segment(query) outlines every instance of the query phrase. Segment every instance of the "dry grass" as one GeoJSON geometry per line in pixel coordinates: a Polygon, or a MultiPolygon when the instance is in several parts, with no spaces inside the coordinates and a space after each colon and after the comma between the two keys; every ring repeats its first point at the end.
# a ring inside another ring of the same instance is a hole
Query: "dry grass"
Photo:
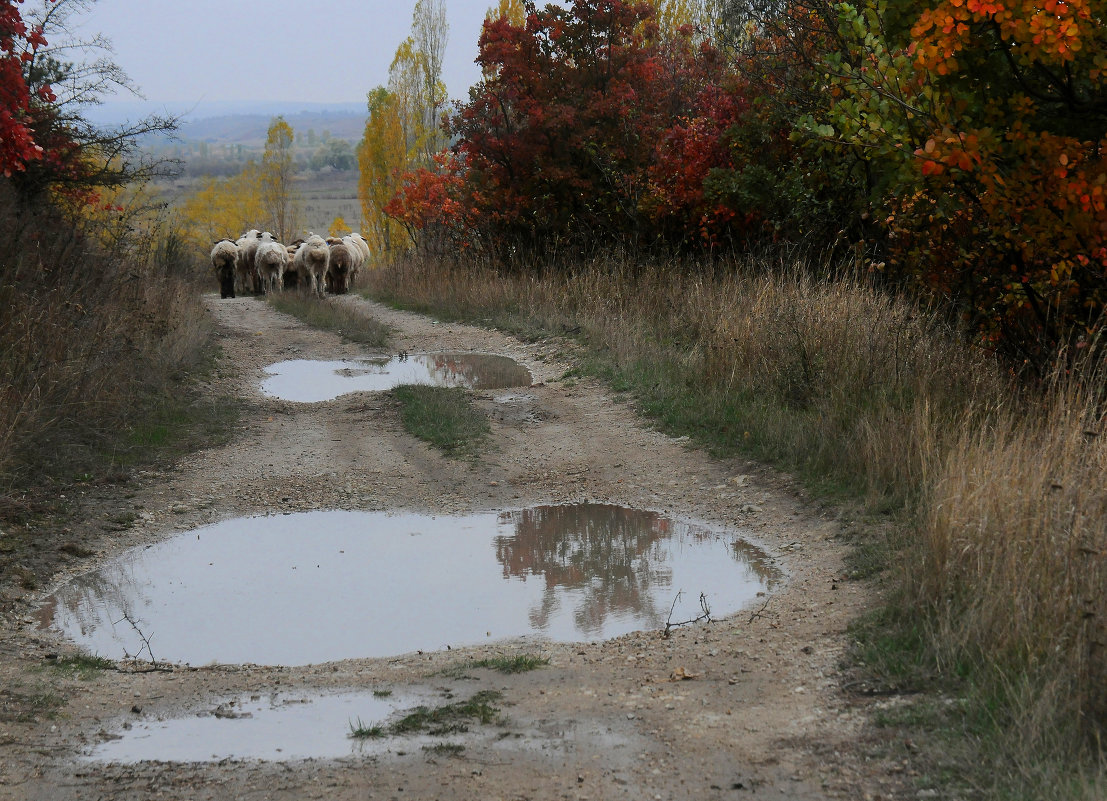
{"type": "Polygon", "coordinates": [[[182,398],[173,396],[174,379],[196,363],[211,334],[194,285],[186,278],[192,269],[173,248],[173,239],[155,235],[103,242],[94,231],[72,225],[46,209],[22,210],[7,195],[0,199],[0,314],[0,416],[0,488],[35,479],[42,471],[72,474],[87,468],[86,458],[111,459],[113,451],[122,456],[131,446],[126,435],[155,411],[164,411],[182,398]]]}
{"type": "Polygon", "coordinates": [[[789,467],[834,488],[900,503],[916,489],[948,420],[983,397],[993,396],[1002,380],[995,364],[962,346],[944,319],[856,280],[819,278],[797,264],[779,263],[770,270],[754,262],[692,272],[681,265],[633,266],[614,261],[594,262],[574,270],[527,273],[507,277],[486,265],[467,265],[453,269],[422,263],[401,264],[369,275],[369,293],[403,305],[454,318],[489,322],[528,335],[571,331],[595,350],[591,367],[623,389],[634,390],[644,408],[669,428],[725,452],[741,451],[789,467]]]}
{"type": "Polygon", "coordinates": [[[1099,394],[1103,385],[1097,374],[1089,381],[1063,381],[1053,387],[1031,408],[1015,403],[994,415],[987,427],[961,427],[958,438],[951,443],[929,489],[916,569],[903,578],[910,595],[929,610],[930,640],[940,668],[969,662],[975,675],[986,676],[988,691],[1004,701],[995,711],[994,722],[1022,782],[1034,782],[1040,755],[1076,747],[1086,735],[1100,736],[1107,719],[1107,487],[1107,433],[1099,394]]]}
{"type": "Polygon", "coordinates": [[[670,432],[689,435],[722,454],[741,452],[796,472],[825,497],[862,499],[869,510],[891,511],[896,537],[877,551],[890,590],[879,630],[869,630],[869,652],[891,648],[882,663],[909,667],[908,683],[921,686],[936,673],[944,689],[967,693],[962,717],[939,716],[966,739],[958,767],[964,781],[1003,798],[1095,798],[1107,774],[1097,743],[1107,718],[1107,599],[1107,438],[1100,404],[1076,387],[1103,387],[1094,375],[1041,392],[1018,392],[1002,367],[967,344],[940,314],[873,288],[862,279],[817,277],[810,268],[781,261],[730,265],[717,269],[633,265],[614,259],[566,269],[508,273],[480,264],[403,263],[369,275],[368,293],[407,308],[503,327],[529,337],[567,333],[585,345],[581,370],[605,377],[670,432]]]}

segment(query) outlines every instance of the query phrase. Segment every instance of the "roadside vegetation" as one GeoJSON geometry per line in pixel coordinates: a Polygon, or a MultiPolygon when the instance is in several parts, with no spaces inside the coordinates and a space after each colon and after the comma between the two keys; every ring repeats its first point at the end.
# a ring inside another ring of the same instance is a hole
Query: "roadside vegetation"
{"type": "Polygon", "coordinates": [[[401,419],[406,430],[414,436],[431,444],[449,456],[475,456],[491,429],[486,414],[473,404],[471,393],[463,388],[451,388],[412,384],[396,386],[392,391],[392,396],[399,402],[401,419]]]}
{"type": "MultiPolygon", "coordinates": [[[[147,182],[162,169],[137,151],[140,136],[173,129],[173,120],[151,118],[122,129],[105,130],[86,123],[81,111],[127,78],[107,59],[88,64],[68,62],[74,40],[66,27],[83,6],[75,0],[59,0],[41,20],[10,2],[0,2],[0,68],[6,89],[0,107],[0,343],[0,524],[6,533],[0,541],[3,565],[29,547],[36,527],[17,524],[67,514],[66,486],[127,481],[127,468],[160,460],[226,434],[234,421],[237,407],[218,398],[202,397],[195,384],[216,369],[209,322],[200,302],[196,277],[207,277],[196,256],[161,212],[147,182]]],[[[30,568],[19,568],[24,586],[35,583],[30,568]]]]}

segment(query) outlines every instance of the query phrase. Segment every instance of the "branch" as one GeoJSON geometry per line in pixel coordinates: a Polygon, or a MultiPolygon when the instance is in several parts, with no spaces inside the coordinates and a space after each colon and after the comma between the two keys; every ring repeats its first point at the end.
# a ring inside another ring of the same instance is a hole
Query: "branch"
{"type": "Polygon", "coordinates": [[[683,592],[679,591],[674,599],[666,624],[663,631],[663,637],[668,638],[673,628],[685,625],[697,623],[703,621],[712,622],[710,611],[705,594],[701,592],[699,598],[699,602],[702,612],[702,614],[695,618],[678,622],[672,622],[671,618],[676,604],[682,596],[683,592]]]}

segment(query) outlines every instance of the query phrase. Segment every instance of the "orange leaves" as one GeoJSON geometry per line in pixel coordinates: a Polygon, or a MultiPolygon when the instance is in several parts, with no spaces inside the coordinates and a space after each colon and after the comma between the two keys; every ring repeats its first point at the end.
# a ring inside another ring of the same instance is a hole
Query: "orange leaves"
{"type": "MultiPolygon", "coordinates": [[[[932,9],[924,10],[911,30],[918,66],[944,76],[956,73],[959,67],[955,59],[957,53],[974,46],[974,26],[995,26],[1001,40],[1013,49],[1013,53],[1028,65],[1035,62],[1054,63],[1072,63],[1084,47],[1085,39],[1095,36],[1097,23],[1085,0],[1047,0],[1043,4],[1037,0],[1023,0],[1008,3],[983,0],[945,0],[932,9]]],[[[1104,70],[1103,60],[1097,57],[1096,76],[1104,70]]]]}

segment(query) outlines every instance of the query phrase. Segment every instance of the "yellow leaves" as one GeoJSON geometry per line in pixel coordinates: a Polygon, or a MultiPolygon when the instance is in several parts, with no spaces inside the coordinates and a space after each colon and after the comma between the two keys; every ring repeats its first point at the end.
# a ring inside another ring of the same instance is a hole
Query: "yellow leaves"
{"type": "Polygon", "coordinates": [[[522,0],[499,0],[498,5],[494,7],[490,7],[486,14],[486,19],[491,20],[505,19],[516,27],[522,27],[526,21],[526,13],[522,0]]]}
{"type": "Polygon", "coordinates": [[[257,166],[251,162],[237,175],[222,179],[214,178],[204,178],[197,189],[185,198],[179,210],[179,219],[184,237],[199,250],[206,252],[213,243],[223,238],[235,239],[246,230],[263,225],[264,214],[261,201],[260,180],[257,166]]]}

